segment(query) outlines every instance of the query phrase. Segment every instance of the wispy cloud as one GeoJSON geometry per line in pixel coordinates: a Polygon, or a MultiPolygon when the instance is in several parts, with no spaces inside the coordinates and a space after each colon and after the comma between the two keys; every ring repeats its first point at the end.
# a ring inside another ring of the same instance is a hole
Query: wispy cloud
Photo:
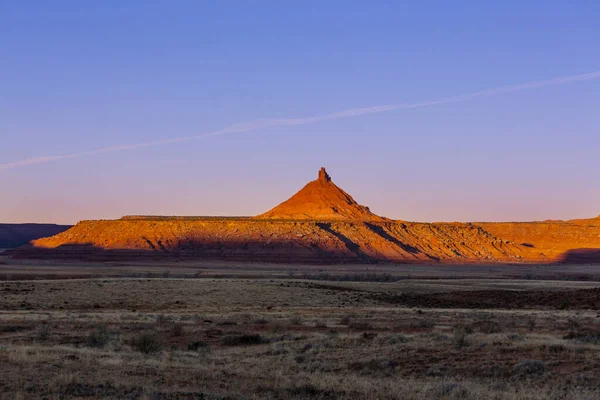
{"type": "Polygon", "coordinates": [[[384,105],[351,109],[317,116],[297,118],[265,119],[231,125],[222,129],[197,135],[145,142],[133,144],[112,146],[89,151],[63,155],[36,157],[8,163],[0,164],[0,170],[6,170],[34,164],[39,164],[61,160],[85,157],[104,153],[122,151],[171,144],[234,133],[248,132],[270,127],[277,127],[312,124],[318,122],[352,117],[383,112],[432,106],[452,103],[470,100],[475,98],[559,85],[600,79],[600,71],[588,73],[561,77],[551,79],[495,88],[487,90],[424,102],[414,103],[384,105]]]}

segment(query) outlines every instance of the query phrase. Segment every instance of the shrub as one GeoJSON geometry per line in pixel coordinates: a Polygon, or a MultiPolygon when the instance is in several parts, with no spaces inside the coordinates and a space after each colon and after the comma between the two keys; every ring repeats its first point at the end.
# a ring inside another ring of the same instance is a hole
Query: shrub
{"type": "Polygon", "coordinates": [[[429,367],[429,368],[426,372],[427,377],[428,376],[435,377],[441,377],[448,373],[448,368],[443,365],[433,365],[429,367]]]}
{"type": "Polygon", "coordinates": [[[291,398],[314,399],[333,399],[337,397],[337,393],[330,389],[322,389],[315,386],[311,384],[306,384],[299,386],[295,386],[286,390],[287,395],[282,398],[291,398]]]}
{"type": "Polygon", "coordinates": [[[39,328],[37,334],[37,338],[42,341],[44,341],[48,339],[50,335],[50,328],[48,324],[42,324],[39,328]]]}
{"type": "Polygon", "coordinates": [[[541,376],[546,373],[548,369],[546,365],[542,361],[536,360],[524,360],[514,365],[512,371],[512,375],[520,377],[537,376],[541,376]]]}
{"type": "Polygon", "coordinates": [[[326,328],[327,326],[327,325],[324,321],[320,320],[316,322],[315,325],[316,328],[326,328]]]}
{"type": "Polygon", "coordinates": [[[230,320],[229,320],[218,321],[217,325],[222,326],[230,326],[237,325],[237,322],[230,320]]]}
{"type": "Polygon", "coordinates": [[[572,330],[574,329],[578,329],[580,327],[580,323],[577,321],[571,318],[570,317],[567,321],[567,327],[572,330]]]}
{"type": "Polygon", "coordinates": [[[463,327],[458,327],[454,329],[453,344],[456,349],[457,348],[461,348],[466,347],[470,345],[470,342],[468,338],[468,333],[469,331],[463,327]]]}
{"type": "Polygon", "coordinates": [[[392,335],[387,338],[388,342],[393,345],[396,344],[406,343],[410,341],[410,337],[400,334],[395,334],[397,335],[392,335]]]}
{"type": "Polygon", "coordinates": [[[474,333],[474,330],[472,325],[467,325],[460,323],[453,327],[453,331],[455,332],[462,331],[466,333],[466,334],[470,334],[474,333]]]}
{"type": "Polygon", "coordinates": [[[557,306],[557,308],[562,310],[567,309],[569,309],[571,306],[571,301],[567,298],[563,299],[562,299],[557,306]]]}
{"type": "Polygon", "coordinates": [[[201,341],[192,341],[187,345],[188,350],[193,351],[198,351],[202,349],[205,350],[210,350],[210,346],[207,342],[201,341]]]}
{"type": "Polygon", "coordinates": [[[383,373],[388,375],[394,371],[399,364],[398,362],[392,359],[373,359],[369,361],[363,361],[352,363],[348,365],[348,369],[354,371],[360,371],[364,374],[365,373],[383,373]]]}
{"type": "Polygon", "coordinates": [[[277,321],[272,323],[271,324],[270,328],[273,332],[277,332],[281,333],[286,332],[289,328],[289,324],[285,322],[277,321]]]}
{"type": "Polygon", "coordinates": [[[435,342],[448,342],[452,339],[451,338],[450,336],[444,333],[436,332],[426,332],[428,333],[423,333],[418,335],[418,337],[425,338],[431,340],[435,342]]]}
{"type": "Polygon", "coordinates": [[[412,328],[423,329],[432,328],[436,325],[435,324],[431,319],[425,318],[420,319],[415,321],[413,321],[408,325],[412,328]]]}
{"type": "Polygon", "coordinates": [[[350,328],[356,330],[367,330],[372,328],[372,327],[368,322],[360,321],[354,321],[356,322],[351,322],[349,325],[350,328]]]}
{"type": "Polygon", "coordinates": [[[362,337],[362,339],[367,340],[371,340],[375,338],[378,334],[377,333],[369,332],[363,332],[362,337]]]}
{"type": "Polygon", "coordinates": [[[172,336],[177,337],[183,336],[184,332],[184,325],[180,323],[174,323],[171,328],[171,332],[172,336]]]}
{"type": "Polygon", "coordinates": [[[135,338],[132,340],[132,344],[133,348],[140,352],[144,354],[154,354],[159,353],[162,349],[163,345],[161,339],[154,334],[150,333],[144,333],[135,338]]]}
{"type": "Polygon", "coordinates": [[[502,328],[498,322],[489,320],[485,320],[487,321],[483,321],[478,324],[478,328],[481,333],[490,334],[498,333],[502,331],[502,328]]]}
{"type": "Polygon", "coordinates": [[[294,358],[294,360],[298,363],[303,363],[306,359],[307,358],[303,355],[296,355],[294,358]]]}
{"type": "Polygon", "coordinates": [[[443,399],[447,398],[464,399],[469,398],[469,392],[466,387],[462,385],[457,383],[445,382],[441,382],[434,385],[427,390],[427,399],[443,399]]]}
{"type": "Polygon", "coordinates": [[[312,343],[308,343],[304,345],[302,349],[300,349],[300,352],[303,353],[307,352],[314,348],[315,348],[315,344],[314,346],[312,343]]]}
{"type": "Polygon", "coordinates": [[[527,321],[527,326],[529,330],[529,331],[533,331],[535,329],[536,325],[536,320],[533,318],[529,318],[527,321]]]}
{"type": "Polygon", "coordinates": [[[86,342],[87,346],[97,348],[102,348],[108,343],[110,339],[110,335],[106,326],[100,326],[88,335],[86,342]]]}
{"type": "Polygon", "coordinates": [[[560,353],[564,351],[565,350],[565,346],[561,344],[552,344],[548,346],[548,351],[551,353],[560,353]]]}
{"type": "Polygon", "coordinates": [[[243,334],[241,335],[232,335],[223,337],[222,342],[224,345],[231,346],[252,345],[264,344],[268,341],[259,334],[243,334]]]}
{"type": "Polygon", "coordinates": [[[517,333],[509,333],[508,335],[507,333],[507,338],[512,341],[521,341],[525,339],[519,334],[517,333]]]}
{"type": "Polygon", "coordinates": [[[566,336],[565,334],[564,339],[572,340],[576,340],[583,343],[596,344],[600,344],[600,331],[586,331],[579,330],[577,331],[570,331],[566,336]]]}
{"type": "Polygon", "coordinates": [[[28,326],[16,325],[2,325],[4,326],[0,326],[0,333],[12,333],[30,329],[28,326]]]}

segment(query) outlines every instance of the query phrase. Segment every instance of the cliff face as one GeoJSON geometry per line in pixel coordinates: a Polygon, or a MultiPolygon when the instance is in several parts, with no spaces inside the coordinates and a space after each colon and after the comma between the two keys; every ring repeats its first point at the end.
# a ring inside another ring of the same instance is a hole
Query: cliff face
{"type": "Polygon", "coordinates": [[[101,257],[147,256],[152,257],[185,257],[256,261],[321,263],[382,261],[423,263],[434,262],[500,261],[507,262],[521,260],[522,247],[495,237],[480,227],[469,224],[431,224],[371,221],[304,221],[228,219],[156,220],[144,218],[137,219],[129,218],[115,221],[82,221],[71,229],[53,237],[33,241],[34,247],[18,251],[21,256],[53,256],[70,258],[101,257]]]}
{"type": "MultiPolygon", "coordinates": [[[[571,262],[577,262],[577,258],[582,256],[591,262],[600,262],[600,256],[589,258],[594,253],[589,250],[600,250],[600,219],[595,218],[586,220],[559,221],[522,222],[502,223],[479,223],[482,228],[494,235],[521,245],[526,250],[524,256],[529,260],[547,260],[571,262]]],[[[582,259],[578,261],[586,261],[582,259]]]]}
{"type": "Polygon", "coordinates": [[[110,221],[82,221],[69,230],[48,238],[34,240],[31,245],[13,252],[18,257],[109,258],[171,257],[297,263],[359,263],[379,261],[409,263],[441,263],[522,262],[541,263],[561,261],[570,262],[600,262],[600,219],[519,223],[417,223],[394,221],[373,214],[367,207],[359,205],[352,197],[334,184],[323,168],[316,181],[311,182],[288,200],[266,213],[253,218],[187,217],[150,217],[132,216],[110,221]]]}
{"type": "Polygon", "coordinates": [[[31,246],[19,249],[15,255],[23,257],[98,258],[174,257],[275,262],[306,263],[370,262],[375,261],[410,263],[528,262],[533,263],[562,262],[600,262],[600,224],[591,223],[587,224],[564,222],[498,223],[417,223],[389,221],[283,220],[266,220],[226,218],[156,219],[149,217],[130,217],[122,220],[82,221],[72,228],[54,236],[33,241],[31,246]]]}

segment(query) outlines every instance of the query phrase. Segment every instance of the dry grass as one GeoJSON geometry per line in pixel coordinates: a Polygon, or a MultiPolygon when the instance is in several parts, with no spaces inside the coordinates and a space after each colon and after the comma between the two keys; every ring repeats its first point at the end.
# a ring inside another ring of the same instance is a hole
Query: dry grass
{"type": "MultiPolygon", "coordinates": [[[[394,290],[395,284],[355,283],[321,283],[325,286],[306,286],[303,282],[280,280],[154,280],[93,280],[0,282],[0,399],[63,398],[116,399],[378,399],[587,399],[600,398],[600,319],[596,310],[467,310],[402,308],[380,303],[369,294],[394,290]]],[[[426,284],[417,282],[421,291],[426,284]]]]}

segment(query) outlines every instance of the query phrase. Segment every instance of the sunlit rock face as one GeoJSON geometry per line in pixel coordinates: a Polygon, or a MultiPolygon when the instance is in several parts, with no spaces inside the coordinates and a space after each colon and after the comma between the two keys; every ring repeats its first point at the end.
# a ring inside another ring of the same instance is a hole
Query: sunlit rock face
{"type": "Polygon", "coordinates": [[[333,183],[325,168],[321,168],[318,174],[318,179],[310,182],[289,199],[266,213],[257,216],[258,219],[316,219],[339,220],[383,220],[385,219],[371,212],[368,207],[363,206],[357,203],[350,195],[333,183]]]}
{"type": "Polygon", "coordinates": [[[315,180],[310,182],[288,200],[269,211],[256,217],[186,217],[130,216],[117,220],[83,221],[66,231],[51,237],[36,240],[12,253],[17,257],[49,257],[83,259],[183,258],[290,263],[360,263],[383,262],[408,263],[507,263],[600,262],[600,219],[506,223],[421,223],[390,220],[372,213],[368,208],[357,203],[350,195],[334,184],[323,167],[315,180]]]}

